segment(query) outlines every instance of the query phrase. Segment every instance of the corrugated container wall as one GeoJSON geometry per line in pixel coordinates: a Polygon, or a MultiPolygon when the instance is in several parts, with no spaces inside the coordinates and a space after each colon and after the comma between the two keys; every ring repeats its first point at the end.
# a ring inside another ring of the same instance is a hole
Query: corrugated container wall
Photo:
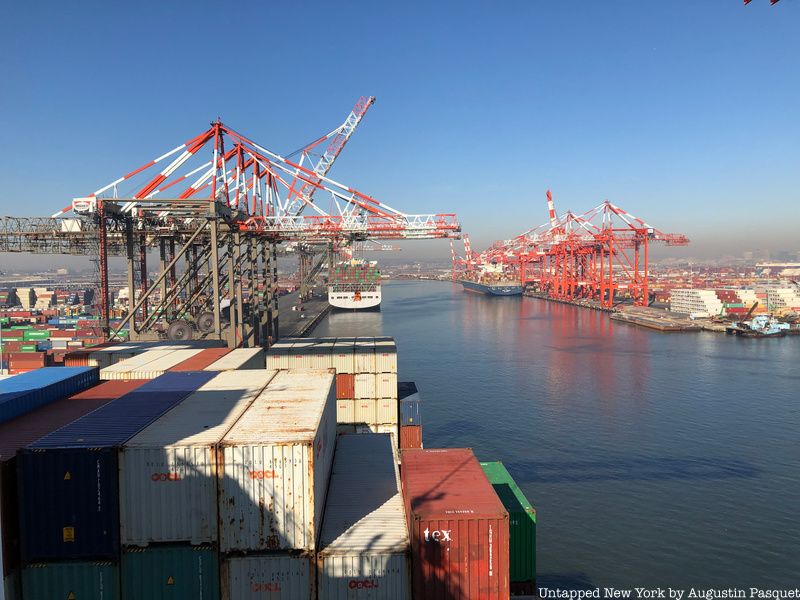
{"type": "Polygon", "coordinates": [[[291,348],[291,344],[287,344],[283,342],[279,342],[270,347],[266,356],[266,368],[270,370],[283,370],[289,368],[289,352],[291,348]]]}
{"type": "Polygon", "coordinates": [[[69,423],[142,385],[145,381],[132,381],[130,382],[106,382],[65,399],[62,399],[0,425],[0,529],[2,533],[2,552],[3,574],[8,575],[20,564],[19,516],[17,492],[17,475],[16,452],[43,436],[69,423]]]}
{"type": "Polygon", "coordinates": [[[423,446],[422,433],[422,426],[418,425],[401,425],[399,428],[399,449],[407,449],[422,448],[423,446]]]}
{"type": "Polygon", "coordinates": [[[336,438],[336,413],[334,375],[331,371],[280,371],[231,429],[220,444],[224,462],[224,470],[220,484],[220,546],[222,551],[253,551],[287,549],[314,550],[323,510],[336,438]]]}
{"type": "Polygon", "coordinates": [[[355,375],[355,399],[376,399],[375,380],[375,375],[370,373],[359,373],[355,375]]]}
{"type": "Polygon", "coordinates": [[[319,600],[338,600],[359,596],[369,597],[374,600],[410,600],[409,540],[393,441],[388,434],[370,435],[344,435],[339,437],[330,482],[318,556],[318,586],[319,600]]]}
{"type": "Polygon", "coordinates": [[[350,341],[337,340],[334,345],[332,355],[334,368],[338,374],[355,374],[354,346],[354,342],[350,341]]]}
{"type": "Polygon", "coordinates": [[[337,399],[355,399],[355,378],[354,374],[348,373],[337,373],[336,378],[336,389],[337,399]]]}
{"type": "Polygon", "coordinates": [[[89,367],[48,367],[17,375],[0,381],[0,423],[8,421],[18,416],[62,398],[70,396],[86,389],[98,382],[97,369],[89,367]]]}
{"type": "Polygon", "coordinates": [[[404,450],[402,457],[403,494],[409,523],[412,552],[414,597],[435,600],[441,598],[481,598],[489,600],[507,600],[510,594],[509,579],[509,516],[485,476],[481,467],[470,449],[448,449],[444,450],[404,450]]]}
{"type": "Polygon", "coordinates": [[[354,347],[355,373],[368,373],[372,374],[376,373],[375,347],[375,343],[372,339],[362,338],[357,338],[354,347]]]}
{"type": "Polygon", "coordinates": [[[122,544],[143,546],[156,542],[188,542],[195,544],[217,542],[217,467],[215,446],[263,389],[276,372],[262,369],[253,371],[223,371],[125,444],[120,454],[120,516],[122,544]]]}
{"type": "Polygon", "coordinates": [[[377,373],[397,373],[397,348],[394,341],[383,341],[376,338],[375,342],[376,370],[377,373]]]}
{"type": "Polygon", "coordinates": [[[116,564],[109,562],[63,562],[55,563],[34,564],[22,569],[22,582],[24,593],[24,600],[116,600],[120,598],[119,571],[116,564]]]}
{"type": "Polygon", "coordinates": [[[536,586],[536,511],[501,462],[480,462],[481,466],[499,498],[509,513],[510,531],[510,568],[511,590],[514,595],[535,595],[536,586]]]}
{"type": "Polygon", "coordinates": [[[219,570],[218,555],[215,548],[208,546],[155,546],[150,548],[141,548],[129,549],[123,552],[121,563],[121,576],[122,600],[215,600],[219,598],[219,570]]]}
{"type": "Polygon", "coordinates": [[[221,584],[223,600],[261,600],[276,599],[283,600],[312,600],[316,598],[313,558],[307,554],[276,553],[268,555],[240,557],[232,557],[223,561],[221,567],[221,584]]]}
{"type": "Polygon", "coordinates": [[[169,373],[149,382],[32,444],[18,454],[18,466],[20,521],[23,559],[29,562],[35,561],[80,558],[111,558],[117,555],[119,546],[118,447],[212,378],[215,374],[206,372],[169,373]]]}
{"type": "Polygon", "coordinates": [[[399,409],[400,415],[400,424],[404,426],[422,425],[422,399],[414,382],[400,382],[398,385],[399,409]]]}

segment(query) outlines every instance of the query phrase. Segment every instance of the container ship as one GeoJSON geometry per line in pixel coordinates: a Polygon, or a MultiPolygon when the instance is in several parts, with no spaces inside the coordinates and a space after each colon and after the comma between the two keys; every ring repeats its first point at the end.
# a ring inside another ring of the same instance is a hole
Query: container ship
{"type": "Polygon", "coordinates": [[[507,276],[503,273],[502,268],[496,265],[488,265],[483,267],[481,271],[476,272],[464,277],[459,280],[465,290],[496,296],[513,296],[522,295],[523,288],[518,282],[507,276]]]}
{"type": "Polygon", "coordinates": [[[381,275],[376,261],[353,260],[336,263],[328,283],[328,300],[331,306],[338,309],[352,310],[378,309],[381,302],[381,275]]]}
{"type": "Polygon", "coordinates": [[[45,367],[0,380],[0,563],[2,600],[166,598],[203,598],[207,600],[262,600],[267,597],[312,600],[364,597],[405,600],[453,597],[504,600],[536,589],[536,511],[500,462],[480,462],[469,448],[424,449],[422,441],[424,402],[415,383],[398,381],[397,345],[391,337],[285,338],[268,349],[210,347],[195,340],[179,343],[107,343],[66,353],[63,367],[45,367]],[[269,461],[258,458],[283,455],[293,459],[269,461]]]}

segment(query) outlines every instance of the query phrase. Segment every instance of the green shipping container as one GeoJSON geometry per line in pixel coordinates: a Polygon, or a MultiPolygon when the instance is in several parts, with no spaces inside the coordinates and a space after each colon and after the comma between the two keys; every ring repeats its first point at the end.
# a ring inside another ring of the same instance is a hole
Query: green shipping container
{"type": "Polygon", "coordinates": [[[156,546],[144,548],[129,548],[124,551],[122,557],[122,600],[151,600],[155,599],[174,600],[218,600],[220,595],[219,589],[218,558],[216,550],[207,546],[156,546]]]}
{"type": "Polygon", "coordinates": [[[25,341],[40,340],[50,340],[50,332],[46,330],[25,330],[23,338],[25,341]]]}
{"type": "Polygon", "coordinates": [[[31,344],[33,345],[21,345],[20,348],[20,352],[38,352],[36,344],[31,344]]]}
{"type": "Polygon", "coordinates": [[[483,470],[509,515],[510,542],[510,578],[512,595],[535,594],[536,566],[536,511],[525,496],[501,462],[480,462],[483,470]]]}
{"type": "Polygon", "coordinates": [[[66,562],[62,563],[52,563],[34,564],[23,568],[22,581],[25,600],[52,600],[56,599],[69,600],[119,600],[119,568],[111,562],[66,562]]]}

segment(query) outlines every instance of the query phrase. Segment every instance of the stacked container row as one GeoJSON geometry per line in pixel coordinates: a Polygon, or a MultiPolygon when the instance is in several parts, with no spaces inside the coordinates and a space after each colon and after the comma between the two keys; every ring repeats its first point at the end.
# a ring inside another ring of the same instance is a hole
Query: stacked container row
{"type": "Polygon", "coordinates": [[[0,557],[5,585],[5,598],[12,600],[18,597],[19,578],[18,571],[20,564],[19,515],[16,455],[17,451],[43,436],[64,426],[143,384],[144,380],[129,382],[107,382],[67,398],[49,404],[0,425],[0,532],[2,532],[2,549],[0,557]]]}
{"type": "Polygon", "coordinates": [[[104,380],[121,379],[153,379],[162,375],[174,367],[192,358],[200,353],[202,349],[154,349],[142,353],[134,357],[127,359],[105,368],[100,371],[100,378],[104,380]]]}

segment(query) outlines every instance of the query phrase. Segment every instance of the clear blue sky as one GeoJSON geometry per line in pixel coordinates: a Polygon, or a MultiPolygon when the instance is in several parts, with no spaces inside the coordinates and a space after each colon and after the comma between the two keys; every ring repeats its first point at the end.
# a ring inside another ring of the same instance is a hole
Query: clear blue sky
{"type": "MultiPolygon", "coordinates": [[[[608,198],[664,230],[687,233],[694,241],[687,253],[699,256],[750,248],[800,249],[800,1],[784,0],[772,7],[767,0],[701,0],[666,2],[633,0],[535,1],[512,2],[238,2],[234,5],[221,2],[7,2],[0,23],[0,111],[4,123],[0,156],[0,214],[48,214],[205,129],[216,117],[271,148],[285,153],[339,123],[360,94],[378,98],[331,175],[406,212],[457,212],[477,247],[546,221],[544,189],[553,189],[559,209],[582,211],[608,198]]],[[[450,253],[440,243],[435,252],[450,253]]]]}

